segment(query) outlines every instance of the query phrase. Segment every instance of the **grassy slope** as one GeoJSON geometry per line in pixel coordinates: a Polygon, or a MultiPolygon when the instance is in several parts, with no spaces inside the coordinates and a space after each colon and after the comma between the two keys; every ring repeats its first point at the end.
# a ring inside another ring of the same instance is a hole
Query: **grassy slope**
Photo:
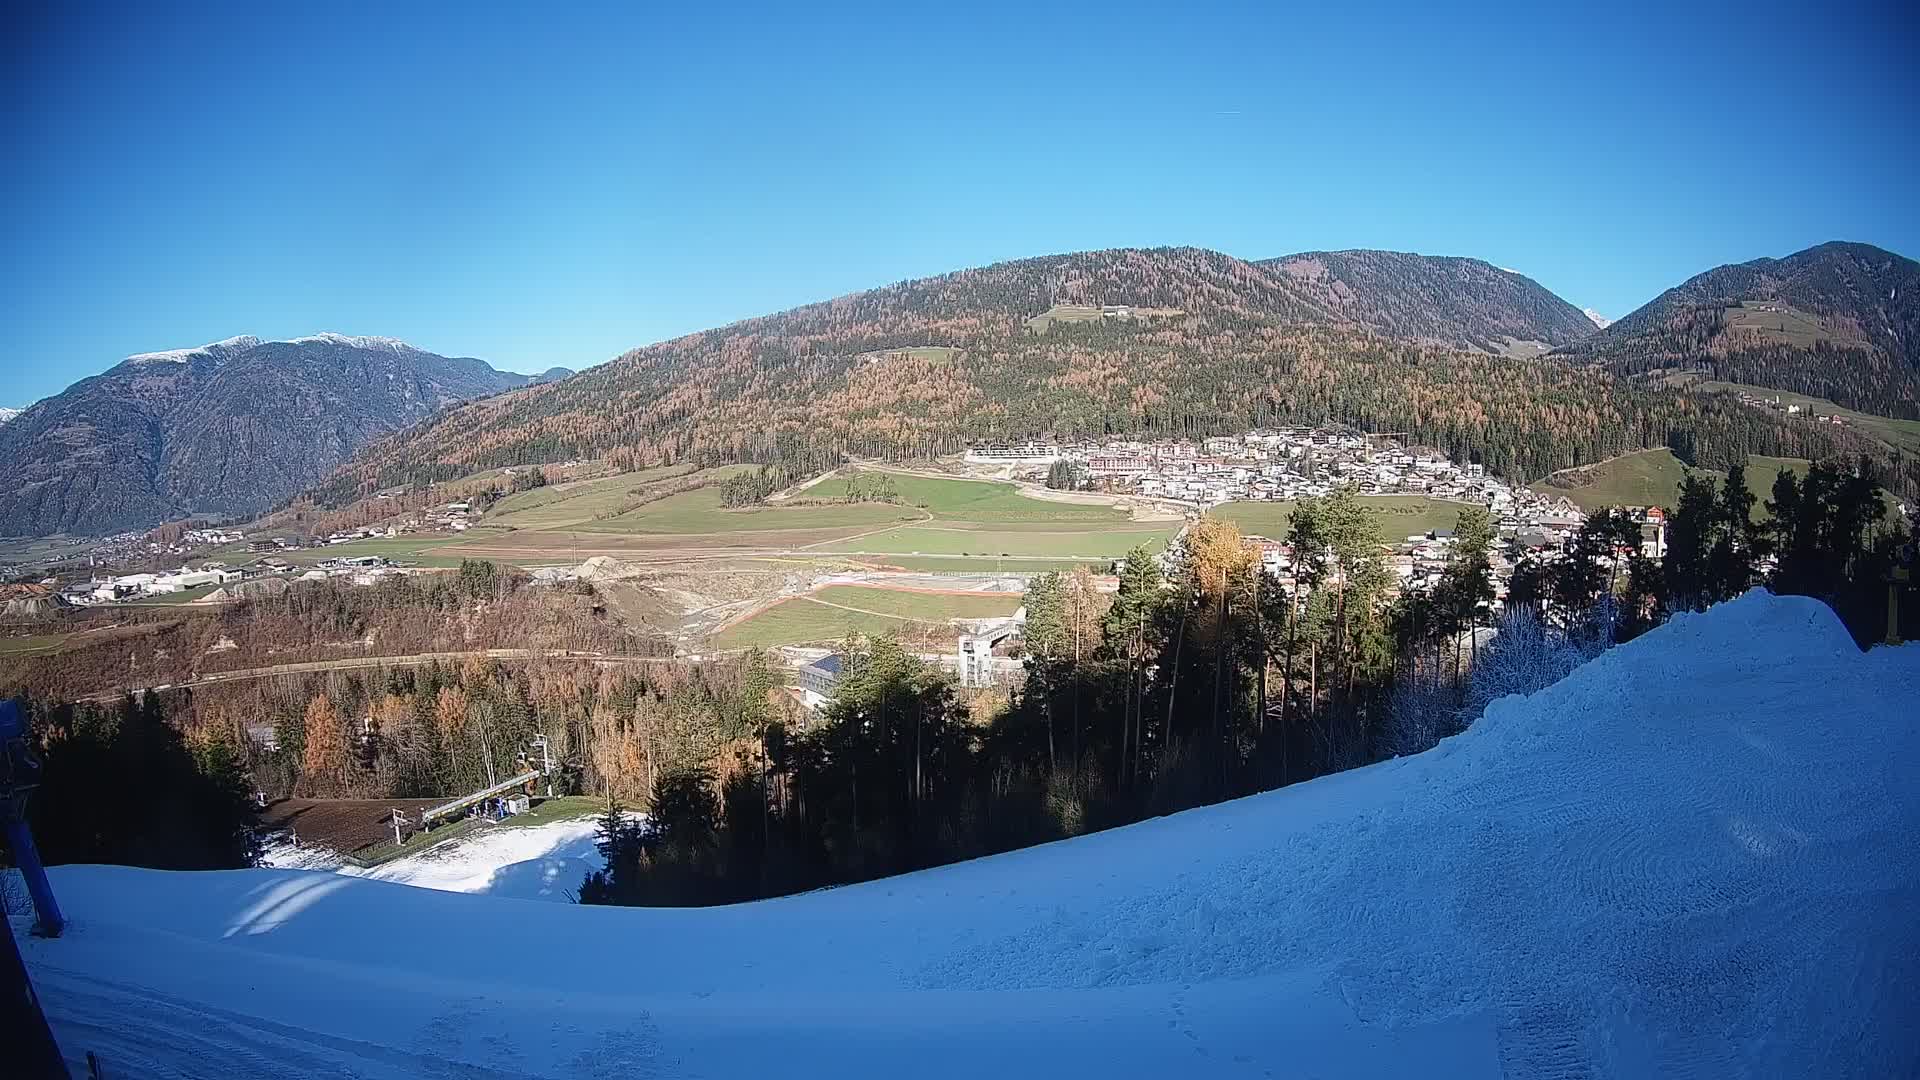
{"type": "MultiPolygon", "coordinates": [[[[1622,505],[1660,505],[1671,509],[1677,502],[1679,486],[1687,468],[1666,448],[1636,453],[1578,471],[1579,483],[1566,483],[1567,474],[1557,474],[1563,483],[1540,482],[1531,486],[1540,492],[1567,496],[1585,510],[1622,505]]],[[[1747,486],[1756,496],[1755,517],[1765,515],[1764,502],[1770,495],[1774,481],[1782,470],[1802,471],[1808,463],[1801,459],[1751,456],[1747,465],[1747,486]]],[[[1704,470],[1724,482],[1724,474],[1714,470],[1704,470]]]]}
{"type": "Polygon", "coordinates": [[[1538,492],[1567,497],[1585,510],[1618,505],[1673,505],[1686,468],[1668,449],[1661,448],[1626,455],[1593,466],[1558,474],[1530,485],[1538,492]]]}

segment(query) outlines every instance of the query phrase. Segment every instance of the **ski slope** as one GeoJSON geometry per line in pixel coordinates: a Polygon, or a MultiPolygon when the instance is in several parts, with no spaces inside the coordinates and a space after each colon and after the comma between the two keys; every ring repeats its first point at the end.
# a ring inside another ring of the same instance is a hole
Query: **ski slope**
{"type": "Polygon", "coordinates": [[[494,825],[368,870],[345,864],[330,852],[310,847],[295,849],[283,844],[268,849],[264,861],[269,867],[324,871],[438,890],[509,898],[571,902],[587,873],[606,867],[595,843],[596,818],[579,817],[529,826],[494,825]]]}
{"type": "Polygon", "coordinates": [[[1824,606],[1756,593],[1613,650],[1537,696],[1498,701],[1474,729],[1429,753],[1111,832],[866,885],[709,911],[601,909],[441,892],[334,874],[271,869],[193,874],[82,866],[54,872],[73,929],[61,940],[23,942],[55,1030],[70,1056],[95,1050],[114,1076],[403,1077],[1393,1077],[1920,1076],[1916,975],[1920,977],[1920,737],[1914,730],[1920,647],[1859,653],[1824,606]]]}

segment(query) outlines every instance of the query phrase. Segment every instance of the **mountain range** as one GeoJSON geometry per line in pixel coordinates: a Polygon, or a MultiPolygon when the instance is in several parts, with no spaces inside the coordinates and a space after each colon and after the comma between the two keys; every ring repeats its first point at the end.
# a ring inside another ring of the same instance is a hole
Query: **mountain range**
{"type": "MultiPolygon", "coordinates": [[[[1374,251],[1312,252],[1255,262],[1196,248],[1122,249],[1025,259],[892,285],[651,345],[564,381],[481,400],[372,446],[317,494],[331,505],[391,484],[444,479],[491,467],[610,453],[635,462],[754,460],[827,463],[846,455],[919,456],[954,452],[977,440],[1047,434],[1069,438],[1119,433],[1193,435],[1275,424],[1347,423],[1369,430],[1399,432],[1522,481],[1641,448],[1666,445],[1696,464],[1723,466],[1750,453],[1805,457],[1885,451],[1858,431],[1822,428],[1743,406],[1732,395],[1668,386],[1640,362],[1674,311],[1760,307],[1797,297],[1820,339],[1781,337],[1767,345],[1776,367],[1825,365],[1819,385],[1865,387],[1884,374],[1891,386],[1914,377],[1909,341],[1912,261],[1863,245],[1825,245],[1792,257],[1710,272],[1607,327],[1527,277],[1477,260],[1374,251]]],[[[1721,350],[1747,367],[1726,366],[1712,345],[1662,354],[1662,365],[1787,378],[1752,368],[1753,349],[1721,350]]],[[[1756,333],[1742,325],[1722,334],[1726,345],[1756,333]]]]}
{"type": "Polygon", "coordinates": [[[0,493],[0,532],[9,534],[108,533],[196,513],[245,514],[259,511],[325,477],[370,439],[421,421],[450,404],[531,384],[529,377],[496,370],[478,359],[441,357],[393,339],[325,333],[284,342],[237,337],[195,348],[138,354],[26,409],[0,428],[0,469],[10,481],[0,493]]]}
{"type": "Polygon", "coordinates": [[[108,532],[192,513],[248,514],[308,488],[331,506],[393,484],[439,481],[498,466],[609,454],[626,463],[754,461],[824,464],[852,455],[894,457],[951,453],[981,439],[1037,435],[1202,434],[1260,425],[1340,423],[1399,433],[1522,481],[1644,447],[1666,445],[1695,463],[1722,466],[1751,452],[1801,457],[1886,451],[1864,433],[1794,422],[1690,385],[1700,376],[1822,395],[1871,413],[1920,416],[1919,263],[1864,244],[1830,243],[1785,257],[1720,267],[1692,278],[1611,324],[1519,273],[1478,260],[1373,250],[1314,251],[1253,262],[1198,248],[1119,249],[1023,259],[887,286],[646,346],[577,375],[560,368],[529,378],[387,340],[326,334],[280,343],[241,337],[195,349],[139,355],[34,406],[0,429],[0,466],[19,481],[0,494],[0,533],[108,532]]]}

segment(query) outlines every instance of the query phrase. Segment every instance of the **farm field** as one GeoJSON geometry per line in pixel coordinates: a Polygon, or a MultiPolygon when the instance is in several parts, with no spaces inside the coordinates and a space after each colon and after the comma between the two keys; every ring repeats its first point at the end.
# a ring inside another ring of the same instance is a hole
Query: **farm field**
{"type": "Polygon", "coordinates": [[[1038,556],[1063,560],[1116,558],[1138,544],[1146,544],[1157,550],[1164,547],[1179,528],[1176,522],[1156,528],[1128,528],[1047,530],[966,528],[929,526],[905,526],[820,546],[824,552],[917,555],[1038,556]]]}
{"type": "Polygon", "coordinates": [[[846,610],[802,598],[792,598],[768,608],[716,635],[712,644],[720,649],[837,642],[855,633],[874,635],[901,630],[907,623],[901,619],[846,610]]]}
{"type": "Polygon", "coordinates": [[[559,528],[580,525],[617,510],[638,492],[662,482],[687,476],[698,470],[688,464],[642,470],[594,479],[546,486],[510,496],[489,510],[486,516],[487,523],[521,529],[559,528]]]}
{"type": "Polygon", "coordinates": [[[366,556],[380,556],[396,562],[406,562],[431,567],[458,567],[460,557],[434,554],[439,548],[482,540],[497,533],[493,530],[476,529],[463,533],[421,533],[392,538],[359,540],[341,544],[265,553],[250,553],[243,547],[229,547],[213,552],[211,556],[240,565],[247,565],[269,557],[279,557],[297,566],[309,566],[326,560],[366,556]]]}
{"type": "Polygon", "coordinates": [[[1014,613],[1023,603],[1022,594],[1007,592],[948,593],[847,585],[836,585],[823,588],[809,595],[813,600],[909,619],[928,621],[1005,617],[1014,613]]]}
{"type": "Polygon", "coordinates": [[[0,656],[9,657],[22,657],[58,651],[66,642],[70,636],[65,634],[44,634],[40,635],[10,636],[0,637],[0,656]]]}
{"type": "MultiPolygon", "coordinates": [[[[940,478],[876,470],[860,470],[870,475],[880,473],[890,477],[902,502],[912,507],[923,507],[938,520],[992,523],[1103,522],[1128,522],[1129,514],[1115,507],[1043,500],[1026,495],[1015,485],[1006,482],[940,478]]],[[[848,479],[838,476],[820,482],[803,493],[807,500],[828,500],[846,497],[848,479]]]]}
{"type": "Polygon", "coordinates": [[[63,559],[84,559],[89,543],[66,537],[45,538],[0,538],[0,563],[30,563],[63,559]]]}
{"type": "Polygon", "coordinates": [[[864,586],[830,586],[807,596],[790,598],[765,609],[717,634],[712,644],[720,649],[839,642],[853,633],[872,635],[893,632],[931,647],[951,647],[951,620],[1002,617],[1014,613],[1024,600],[1019,593],[950,594],[864,586]]]}
{"type": "MultiPolygon", "coordinates": [[[[1426,533],[1436,529],[1450,529],[1455,526],[1462,503],[1407,495],[1362,496],[1360,500],[1380,520],[1383,533],[1389,542],[1398,542],[1407,536],[1426,533]]],[[[1215,516],[1233,522],[1244,533],[1284,539],[1294,504],[1290,502],[1241,501],[1225,504],[1210,511],[1215,516]]]]}
{"type": "Polygon", "coordinates": [[[642,533],[696,535],[880,526],[892,522],[920,520],[928,515],[910,506],[868,503],[819,506],[765,506],[748,509],[723,508],[717,485],[679,493],[642,506],[624,515],[580,525],[580,532],[642,533]]]}
{"type": "Polygon", "coordinates": [[[1018,573],[1070,572],[1084,566],[1098,573],[1106,573],[1111,560],[1103,559],[1076,560],[1030,557],[877,555],[860,557],[858,564],[875,568],[895,568],[916,572],[971,574],[1010,572],[1018,573]]]}

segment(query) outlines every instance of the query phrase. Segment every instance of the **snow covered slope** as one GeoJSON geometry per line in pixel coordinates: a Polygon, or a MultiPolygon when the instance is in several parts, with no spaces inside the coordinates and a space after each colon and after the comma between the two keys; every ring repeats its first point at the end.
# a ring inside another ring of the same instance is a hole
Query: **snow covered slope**
{"type": "Polygon", "coordinates": [[[438,890],[509,898],[571,902],[586,874],[606,866],[594,843],[597,820],[586,816],[530,826],[490,826],[419,853],[365,871],[344,863],[329,852],[280,846],[268,850],[265,862],[272,867],[324,871],[438,890]]]}
{"type": "Polygon", "coordinates": [[[196,874],[69,866],[54,876],[74,925],[67,938],[24,945],[56,1031],[70,1054],[98,1051],[112,1076],[869,1076],[1538,1076],[1920,1076],[1914,1020],[1920,960],[1920,741],[1912,714],[1920,647],[1859,654],[1824,606],[1755,594],[1624,645],[1532,698],[1499,701],[1475,729],[1423,755],[1090,837],[866,885],[732,908],[682,911],[583,908],[443,893],[331,874],[268,870],[196,874]]]}

